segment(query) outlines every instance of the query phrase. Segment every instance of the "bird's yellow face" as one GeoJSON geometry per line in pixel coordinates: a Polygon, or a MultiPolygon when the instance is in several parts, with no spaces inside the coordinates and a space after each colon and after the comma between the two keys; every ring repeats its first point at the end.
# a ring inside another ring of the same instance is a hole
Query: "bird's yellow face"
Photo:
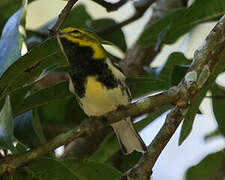
{"type": "Polygon", "coordinates": [[[67,40],[71,42],[79,44],[80,47],[89,47],[93,48],[94,52],[93,57],[95,59],[104,59],[106,58],[106,54],[98,39],[93,35],[89,32],[87,32],[83,30],[76,28],[69,27],[64,29],[58,33],[58,37],[61,39],[67,40]]]}

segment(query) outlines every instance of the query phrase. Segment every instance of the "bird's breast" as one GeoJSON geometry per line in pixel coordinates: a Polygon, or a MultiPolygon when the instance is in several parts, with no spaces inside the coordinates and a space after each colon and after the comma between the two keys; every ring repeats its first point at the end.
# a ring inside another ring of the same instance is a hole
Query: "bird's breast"
{"type": "Polygon", "coordinates": [[[117,87],[110,89],[109,89],[101,83],[98,81],[96,76],[91,76],[87,78],[86,86],[85,95],[84,97],[80,99],[81,104],[84,111],[88,116],[99,116],[103,114],[116,109],[120,105],[125,105],[129,103],[129,99],[127,94],[122,91],[124,90],[120,87],[119,83],[117,87]]]}

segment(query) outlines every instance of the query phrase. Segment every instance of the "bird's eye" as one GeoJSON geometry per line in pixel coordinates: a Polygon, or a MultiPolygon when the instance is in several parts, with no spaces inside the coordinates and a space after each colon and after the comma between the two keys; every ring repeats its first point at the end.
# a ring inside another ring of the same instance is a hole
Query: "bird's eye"
{"type": "Polygon", "coordinates": [[[78,30],[75,30],[71,31],[71,33],[80,33],[80,31],[78,30]]]}

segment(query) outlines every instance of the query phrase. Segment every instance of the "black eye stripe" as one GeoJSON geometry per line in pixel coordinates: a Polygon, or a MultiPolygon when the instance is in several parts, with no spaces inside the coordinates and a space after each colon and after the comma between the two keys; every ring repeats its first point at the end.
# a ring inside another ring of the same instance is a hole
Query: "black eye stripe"
{"type": "Polygon", "coordinates": [[[75,30],[71,31],[71,33],[80,33],[80,31],[78,30],[75,30]]]}

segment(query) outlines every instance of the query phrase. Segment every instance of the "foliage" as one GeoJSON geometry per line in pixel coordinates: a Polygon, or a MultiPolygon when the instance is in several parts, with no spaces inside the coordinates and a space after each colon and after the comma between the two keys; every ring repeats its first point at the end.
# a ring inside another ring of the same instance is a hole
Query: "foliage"
{"type": "MultiPolygon", "coordinates": [[[[48,38],[46,35],[49,28],[55,23],[56,19],[35,30],[25,29],[28,35],[24,37],[19,30],[19,26],[25,27],[25,15],[27,4],[20,1],[2,0],[0,3],[0,32],[2,32],[0,44],[0,146],[3,150],[10,150],[13,154],[24,153],[27,149],[37,147],[64,130],[74,127],[80,124],[86,116],[84,114],[80,108],[73,95],[69,92],[67,78],[64,76],[53,82],[50,81],[48,85],[41,85],[42,81],[52,76],[65,74],[69,68],[66,60],[59,46],[55,37],[48,38]],[[22,43],[26,44],[29,50],[24,56],[21,56],[22,43]],[[18,145],[13,145],[14,141],[18,145]],[[45,128],[49,126],[51,129],[45,128]]],[[[93,153],[82,159],[74,158],[58,160],[53,152],[26,165],[20,169],[16,170],[13,175],[4,174],[3,179],[37,179],[41,180],[50,179],[114,179],[119,177],[126,171],[136,163],[141,155],[135,152],[126,157],[121,157],[121,163],[113,168],[111,160],[119,151],[119,146],[114,133],[108,133],[99,146],[93,153]]],[[[215,20],[225,13],[225,0],[196,0],[190,7],[180,8],[174,10],[145,30],[140,36],[138,42],[143,45],[151,45],[160,46],[173,43],[181,36],[190,32],[195,26],[205,22],[215,20]],[[182,16],[186,18],[179,18],[182,16]]],[[[149,67],[145,67],[146,73],[144,77],[128,77],[127,82],[130,88],[134,98],[136,98],[167,89],[178,84],[186,72],[192,60],[187,58],[181,53],[173,52],[164,62],[160,67],[155,68],[149,67]]],[[[187,137],[191,131],[194,120],[200,104],[205,95],[210,88],[213,99],[213,111],[218,123],[219,133],[225,135],[225,116],[224,112],[225,100],[224,102],[225,92],[224,87],[218,86],[214,81],[218,74],[210,80],[208,85],[195,100],[194,104],[186,115],[182,128],[179,143],[181,144],[187,137]]],[[[87,11],[85,5],[76,5],[62,26],[74,26],[87,29],[91,31],[96,32],[110,26],[118,24],[114,19],[110,18],[94,19],[87,11]]],[[[222,156],[220,152],[208,156],[197,165],[189,169],[186,176],[187,179],[206,179],[210,177],[214,177],[222,156]]],[[[125,34],[121,28],[111,32],[111,33],[100,35],[101,39],[109,41],[114,46],[126,54],[127,48],[125,34]]],[[[172,107],[166,106],[161,108],[157,111],[149,114],[135,125],[139,131],[143,129],[158,117],[172,107]]],[[[118,60],[117,56],[113,56],[118,60]]]]}

